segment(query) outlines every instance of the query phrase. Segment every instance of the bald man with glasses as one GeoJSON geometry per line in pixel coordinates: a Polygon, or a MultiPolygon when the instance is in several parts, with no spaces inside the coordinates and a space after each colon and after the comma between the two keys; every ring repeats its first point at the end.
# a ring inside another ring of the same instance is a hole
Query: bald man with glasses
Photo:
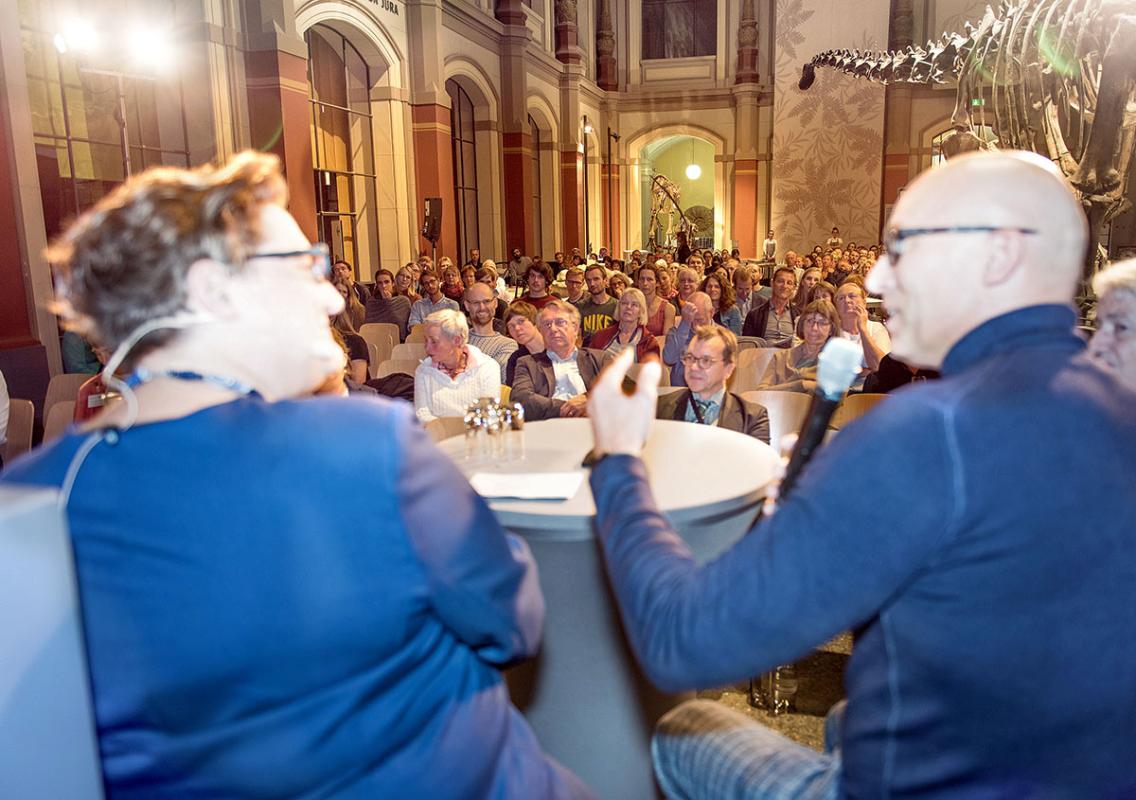
{"type": "Polygon", "coordinates": [[[894,356],[914,366],[942,370],[942,379],[904,388],[838,434],[813,460],[773,514],[716,560],[699,565],[654,504],[640,457],[656,404],[653,364],[644,364],[635,395],[620,391],[628,359],[618,359],[589,393],[589,411],[598,459],[591,471],[597,530],[628,637],[649,678],[666,691],[722,686],[799,659],[840,631],[856,631],[856,645],[845,675],[847,700],[830,711],[824,752],[811,751],[712,701],[690,701],[660,720],[653,749],[657,777],[667,796],[687,798],[792,798],[1136,797],[1136,614],[1130,613],[1136,576],[1136,393],[1088,357],[1072,303],[1086,250],[1087,226],[1080,203],[1053,163],[1029,153],[999,151],[957,157],[919,176],[901,195],[890,221],[889,248],[869,275],[868,289],[884,296],[894,356]]]}

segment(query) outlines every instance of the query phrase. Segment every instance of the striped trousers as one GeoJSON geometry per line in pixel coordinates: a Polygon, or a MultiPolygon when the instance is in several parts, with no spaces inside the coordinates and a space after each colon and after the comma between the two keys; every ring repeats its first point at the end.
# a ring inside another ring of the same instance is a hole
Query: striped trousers
{"type": "Polygon", "coordinates": [[[741,714],[710,700],[693,700],[678,706],[659,721],[652,742],[652,756],[657,779],[666,796],[672,800],[837,800],[840,796],[841,764],[839,738],[844,706],[843,701],[834,706],[825,720],[825,752],[820,753],[796,743],[741,714]]]}

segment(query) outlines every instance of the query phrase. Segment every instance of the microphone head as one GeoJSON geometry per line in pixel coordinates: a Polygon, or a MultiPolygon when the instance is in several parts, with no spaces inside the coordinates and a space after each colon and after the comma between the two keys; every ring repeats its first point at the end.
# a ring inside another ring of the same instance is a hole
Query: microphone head
{"type": "Polygon", "coordinates": [[[818,391],[830,400],[837,400],[846,392],[861,370],[862,347],[854,342],[835,336],[827,342],[819,355],[817,375],[818,391]]]}

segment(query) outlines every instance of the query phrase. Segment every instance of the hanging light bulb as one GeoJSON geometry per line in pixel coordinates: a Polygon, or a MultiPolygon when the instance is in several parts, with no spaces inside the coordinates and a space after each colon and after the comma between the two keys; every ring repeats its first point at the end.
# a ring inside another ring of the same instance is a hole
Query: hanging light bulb
{"type": "Polygon", "coordinates": [[[685,169],[685,174],[688,179],[692,181],[696,180],[701,177],[702,172],[701,168],[696,162],[694,137],[690,137],[691,151],[691,157],[689,165],[685,169]]]}

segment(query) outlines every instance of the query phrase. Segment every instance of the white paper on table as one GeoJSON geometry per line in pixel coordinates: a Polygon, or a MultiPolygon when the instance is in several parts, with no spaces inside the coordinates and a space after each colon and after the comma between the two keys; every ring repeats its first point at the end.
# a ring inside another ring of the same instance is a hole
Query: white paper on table
{"type": "Polygon", "coordinates": [[[507,498],[526,500],[567,500],[577,493],[585,477],[583,470],[574,472],[530,473],[475,473],[470,479],[471,484],[481,497],[492,499],[507,498]]]}

